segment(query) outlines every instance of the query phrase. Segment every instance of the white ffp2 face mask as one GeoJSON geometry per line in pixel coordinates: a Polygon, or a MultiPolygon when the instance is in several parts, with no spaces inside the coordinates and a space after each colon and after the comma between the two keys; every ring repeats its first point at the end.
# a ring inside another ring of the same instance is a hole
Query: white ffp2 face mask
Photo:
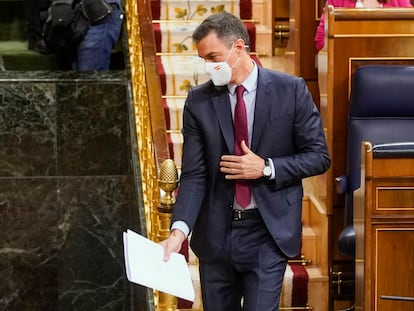
{"type": "Polygon", "coordinates": [[[240,58],[240,56],[231,68],[228,64],[227,61],[231,54],[233,50],[233,44],[232,47],[225,61],[221,62],[205,62],[205,71],[210,77],[212,81],[215,86],[223,86],[229,83],[231,79],[232,73],[232,69],[238,62],[240,58]]]}
{"type": "Polygon", "coordinates": [[[229,83],[231,79],[231,69],[227,63],[228,62],[206,62],[205,65],[205,71],[210,77],[212,81],[215,86],[223,86],[229,83]]]}

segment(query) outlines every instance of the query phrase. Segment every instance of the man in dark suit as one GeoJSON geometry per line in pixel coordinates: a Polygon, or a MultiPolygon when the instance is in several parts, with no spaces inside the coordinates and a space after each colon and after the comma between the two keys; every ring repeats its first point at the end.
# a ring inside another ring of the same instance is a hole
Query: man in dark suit
{"type": "Polygon", "coordinates": [[[236,17],[228,13],[218,13],[209,17],[201,23],[192,35],[200,57],[204,59],[206,72],[210,74],[211,80],[192,89],[188,94],[183,113],[183,134],[184,138],[182,170],[179,191],[173,213],[170,237],[161,242],[165,252],[164,259],[168,260],[170,253],[179,251],[182,243],[191,232],[191,247],[199,259],[203,306],[205,311],[268,311],[279,310],[279,301],[287,259],[298,254],[300,249],[302,202],[303,191],[301,183],[302,178],[323,173],[329,168],[330,161],[319,115],[303,79],[259,67],[249,56],[249,37],[243,23],[236,17]],[[243,122],[233,120],[240,119],[238,109],[239,102],[243,102],[246,117],[243,122]],[[246,136],[240,139],[239,129],[242,122],[247,123],[246,136]],[[240,85],[244,87],[240,92],[235,89],[240,85]]]}

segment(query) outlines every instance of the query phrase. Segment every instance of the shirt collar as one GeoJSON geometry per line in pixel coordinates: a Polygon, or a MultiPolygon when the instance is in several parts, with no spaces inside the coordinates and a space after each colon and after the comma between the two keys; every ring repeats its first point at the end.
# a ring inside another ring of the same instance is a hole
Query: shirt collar
{"type": "MultiPolygon", "coordinates": [[[[242,84],[249,93],[257,88],[258,72],[257,64],[253,61],[252,61],[254,66],[252,70],[248,76],[242,83],[242,84]]],[[[229,91],[231,95],[234,95],[237,85],[232,84],[228,84],[227,86],[229,91]]]]}

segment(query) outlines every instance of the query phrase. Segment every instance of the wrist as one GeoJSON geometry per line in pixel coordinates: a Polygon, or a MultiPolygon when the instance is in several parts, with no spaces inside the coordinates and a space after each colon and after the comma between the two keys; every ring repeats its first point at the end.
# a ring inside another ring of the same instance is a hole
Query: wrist
{"type": "Polygon", "coordinates": [[[263,177],[268,178],[266,179],[270,179],[272,174],[272,170],[269,162],[269,159],[265,158],[267,159],[264,159],[264,164],[262,172],[263,177]]]}
{"type": "Polygon", "coordinates": [[[182,243],[186,238],[186,235],[179,229],[173,229],[170,234],[170,236],[175,238],[180,239],[178,240],[182,243]]]}

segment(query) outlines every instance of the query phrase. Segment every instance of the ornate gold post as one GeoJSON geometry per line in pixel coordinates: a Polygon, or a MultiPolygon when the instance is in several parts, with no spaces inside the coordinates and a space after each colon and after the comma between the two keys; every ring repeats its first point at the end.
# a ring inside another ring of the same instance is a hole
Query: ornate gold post
{"type": "MultiPolygon", "coordinates": [[[[173,207],[175,203],[175,198],[173,193],[178,186],[178,174],[176,166],[173,160],[167,158],[162,164],[160,169],[158,182],[160,187],[165,193],[161,199],[161,203],[158,207],[158,224],[157,237],[158,241],[168,238],[170,231],[170,224],[173,207]]],[[[177,300],[176,297],[162,292],[158,292],[158,311],[176,311],[177,300]]]]}

